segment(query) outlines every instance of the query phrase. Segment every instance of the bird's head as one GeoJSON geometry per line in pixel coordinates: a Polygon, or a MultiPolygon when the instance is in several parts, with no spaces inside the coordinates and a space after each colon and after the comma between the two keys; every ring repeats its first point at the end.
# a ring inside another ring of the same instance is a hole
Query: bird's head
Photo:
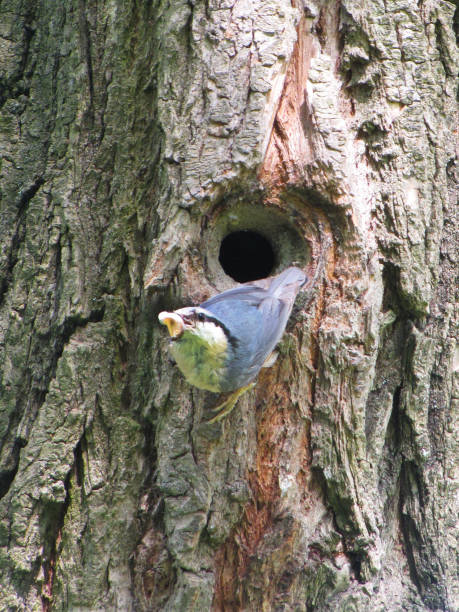
{"type": "Polygon", "coordinates": [[[189,307],[170,312],[161,312],[158,316],[159,321],[167,327],[172,341],[168,347],[177,365],[190,383],[200,388],[215,392],[220,392],[226,383],[226,368],[233,355],[233,348],[227,327],[209,311],[201,307],[189,307]]]}
{"type": "Polygon", "coordinates": [[[190,334],[202,337],[202,339],[209,338],[215,338],[218,336],[226,335],[227,331],[225,327],[212,313],[201,307],[187,307],[171,312],[163,311],[158,316],[159,321],[168,328],[170,336],[173,341],[179,340],[185,334],[190,334]]]}

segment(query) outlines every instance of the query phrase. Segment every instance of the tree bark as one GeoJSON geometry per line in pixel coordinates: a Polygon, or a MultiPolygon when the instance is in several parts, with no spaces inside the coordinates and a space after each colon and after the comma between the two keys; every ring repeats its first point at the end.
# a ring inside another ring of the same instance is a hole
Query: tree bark
{"type": "Polygon", "coordinates": [[[200,0],[27,3],[11,0],[0,5],[1,199],[0,307],[0,609],[9,610],[347,610],[458,610],[457,566],[458,406],[455,291],[456,270],[454,150],[456,127],[457,48],[454,40],[455,5],[445,0],[286,1],[200,0]],[[216,396],[190,387],[169,360],[164,333],[156,321],[159,311],[196,303],[235,284],[219,266],[220,241],[231,231],[257,230],[272,243],[276,272],[295,262],[317,278],[310,291],[300,294],[274,366],[260,374],[258,384],[222,423],[207,424],[216,396]]]}

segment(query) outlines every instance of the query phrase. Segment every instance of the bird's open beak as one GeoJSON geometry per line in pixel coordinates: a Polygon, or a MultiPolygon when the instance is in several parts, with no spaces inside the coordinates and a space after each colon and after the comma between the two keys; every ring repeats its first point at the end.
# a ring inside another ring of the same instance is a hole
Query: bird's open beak
{"type": "Polygon", "coordinates": [[[184,323],[182,318],[178,314],[169,312],[163,311],[158,316],[160,323],[167,326],[170,335],[172,339],[178,339],[182,334],[184,330],[184,323]]]}

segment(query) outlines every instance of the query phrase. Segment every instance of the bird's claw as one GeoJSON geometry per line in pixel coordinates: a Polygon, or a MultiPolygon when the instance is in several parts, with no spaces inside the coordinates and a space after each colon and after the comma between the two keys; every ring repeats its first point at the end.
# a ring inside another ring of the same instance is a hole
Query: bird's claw
{"type": "Polygon", "coordinates": [[[256,382],[249,383],[250,384],[235,391],[222,403],[213,408],[212,411],[218,411],[218,413],[212,418],[207,421],[210,424],[220,421],[232,411],[239,398],[246,392],[250,390],[256,386],[256,382]]]}

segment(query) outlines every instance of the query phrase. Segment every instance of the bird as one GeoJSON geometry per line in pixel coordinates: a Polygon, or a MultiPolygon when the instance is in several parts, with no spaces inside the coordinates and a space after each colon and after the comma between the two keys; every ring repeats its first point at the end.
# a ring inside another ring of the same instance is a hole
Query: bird
{"type": "Polygon", "coordinates": [[[230,393],[229,397],[215,408],[218,414],[207,422],[212,423],[221,420],[231,412],[241,395],[256,385],[255,379],[262,367],[271,367],[278,357],[274,350],[285,330],[297,294],[306,281],[306,275],[299,267],[291,266],[278,275],[245,283],[216,295],[197,306],[181,308],[172,312],[164,311],[158,314],[159,322],[167,327],[170,337],[170,354],[187,381],[193,386],[216,393],[230,393]]]}

